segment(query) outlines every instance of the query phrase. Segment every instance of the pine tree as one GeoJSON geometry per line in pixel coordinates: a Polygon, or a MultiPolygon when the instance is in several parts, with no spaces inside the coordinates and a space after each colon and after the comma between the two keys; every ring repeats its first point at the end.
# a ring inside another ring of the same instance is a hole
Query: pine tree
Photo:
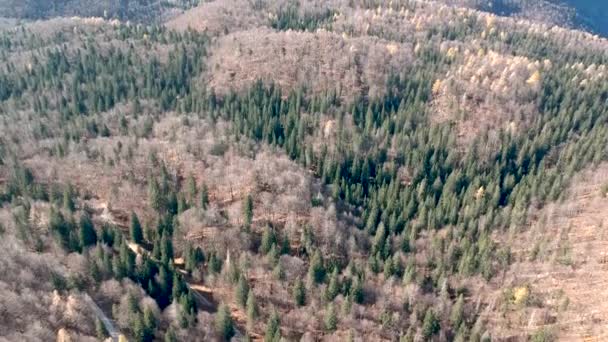
{"type": "Polygon", "coordinates": [[[104,339],[108,336],[107,331],[105,327],[100,319],[96,319],[95,321],[96,331],[96,337],[100,340],[106,340],[104,339]]]}
{"type": "Polygon", "coordinates": [[[75,205],[73,197],[74,195],[72,186],[68,184],[65,188],[63,194],[63,206],[65,210],[71,213],[75,210],[75,205]]]}
{"type": "Polygon", "coordinates": [[[79,232],[80,246],[83,248],[96,244],[97,240],[97,235],[92,221],[88,213],[84,212],[80,217],[79,225],[80,229],[79,232]]]}
{"type": "Polygon", "coordinates": [[[364,300],[364,293],[362,281],[360,277],[356,276],[352,287],[351,290],[350,294],[355,302],[359,304],[362,304],[364,300]]]}
{"type": "Polygon", "coordinates": [[[102,275],[98,265],[96,261],[94,260],[90,261],[89,273],[95,284],[96,285],[98,285],[102,279],[102,275]]]}
{"type": "Polygon", "coordinates": [[[280,331],[280,320],[277,312],[274,308],[268,320],[264,338],[264,342],[276,342],[280,341],[281,336],[280,331]]]}
{"type": "Polygon", "coordinates": [[[173,326],[170,326],[167,330],[164,336],[164,342],[178,342],[178,339],[174,329],[173,326]]]}
{"type": "Polygon", "coordinates": [[[215,323],[216,331],[220,338],[225,341],[229,341],[235,333],[233,321],[228,307],[226,304],[222,303],[218,308],[215,318],[215,323]]]}
{"type": "Polygon", "coordinates": [[[60,211],[56,210],[52,207],[51,208],[49,222],[49,229],[53,233],[63,249],[65,250],[69,248],[69,242],[70,228],[63,215],[60,211]]]}
{"type": "Polygon", "coordinates": [[[205,255],[201,247],[197,246],[194,250],[191,258],[193,261],[195,267],[197,267],[205,261],[205,255]]]}
{"type": "Polygon", "coordinates": [[[422,329],[422,333],[425,340],[429,340],[432,336],[438,333],[440,329],[439,321],[436,316],[432,309],[429,308],[426,313],[423,322],[422,329]]]}
{"type": "Polygon", "coordinates": [[[249,285],[247,280],[243,274],[241,272],[237,285],[235,289],[235,295],[237,304],[243,308],[245,308],[246,307],[247,297],[250,291],[249,285]]]}
{"type": "Polygon", "coordinates": [[[309,271],[308,270],[309,278],[315,283],[320,283],[324,280],[325,276],[325,268],[323,264],[323,260],[319,251],[316,250],[310,262],[309,271]]]}
{"type": "Polygon", "coordinates": [[[344,316],[348,316],[351,312],[353,302],[352,301],[352,297],[349,295],[347,295],[344,300],[342,306],[342,315],[344,316]]]}
{"type": "Polygon", "coordinates": [[[335,330],[337,327],[338,321],[337,314],[335,310],[334,305],[333,303],[330,303],[327,308],[325,313],[324,320],[324,325],[326,329],[326,330],[331,331],[335,330]]]}
{"type": "Polygon", "coordinates": [[[162,264],[169,265],[173,260],[174,255],[173,252],[173,244],[171,238],[165,233],[163,233],[160,244],[161,260],[162,264]]]}
{"type": "Polygon", "coordinates": [[[132,241],[137,244],[141,244],[143,241],[143,233],[141,225],[139,220],[138,217],[135,212],[132,212],[131,217],[130,232],[130,236],[132,241]]]}
{"type": "Polygon", "coordinates": [[[292,295],[297,306],[304,306],[306,303],[306,290],[303,281],[298,277],[295,281],[292,292],[292,295]]]}
{"type": "Polygon", "coordinates": [[[255,296],[252,289],[249,289],[249,291],[247,297],[246,307],[247,317],[247,322],[248,330],[251,330],[257,319],[259,314],[258,309],[257,302],[255,296]]]}
{"type": "Polygon", "coordinates": [[[210,273],[215,274],[220,273],[222,269],[222,260],[218,257],[216,252],[214,251],[213,250],[209,257],[208,267],[210,273]]]}
{"type": "Polygon", "coordinates": [[[253,218],[253,199],[250,193],[246,198],[245,201],[243,209],[244,221],[244,223],[245,227],[249,227],[251,225],[253,218]]]}
{"type": "Polygon", "coordinates": [[[182,193],[179,193],[177,196],[177,214],[180,214],[189,209],[188,203],[182,193]]]}
{"type": "Polygon", "coordinates": [[[266,225],[262,234],[262,237],[260,247],[260,252],[267,255],[273,245],[276,244],[276,236],[272,228],[271,228],[267,225],[266,225]]]}
{"type": "Polygon", "coordinates": [[[452,308],[450,315],[450,321],[453,327],[457,328],[458,327],[459,327],[463,320],[464,310],[464,298],[462,294],[458,297],[457,301],[452,308]]]}
{"type": "Polygon", "coordinates": [[[188,197],[188,201],[189,201],[192,206],[196,200],[196,196],[198,192],[198,191],[195,178],[194,178],[193,174],[190,174],[187,179],[186,186],[188,197]]]}
{"type": "Polygon", "coordinates": [[[279,263],[280,258],[280,254],[279,250],[276,245],[277,244],[272,244],[272,245],[267,255],[267,258],[271,266],[280,267],[280,261],[279,263]]]}
{"type": "Polygon", "coordinates": [[[327,287],[326,288],[324,295],[325,300],[329,302],[333,300],[337,295],[339,290],[339,281],[338,276],[337,269],[334,268],[334,270],[330,276],[330,279],[327,287]]]}
{"type": "Polygon", "coordinates": [[[150,308],[146,307],[144,310],[143,315],[144,333],[144,337],[143,340],[146,341],[153,341],[154,339],[154,333],[156,329],[157,325],[157,321],[155,316],[154,315],[154,314],[150,308]]]}
{"type": "Polygon", "coordinates": [[[154,177],[150,177],[148,187],[148,199],[151,207],[159,212],[165,209],[165,205],[163,195],[157,181],[154,177]]]}
{"type": "Polygon", "coordinates": [[[166,198],[165,203],[165,208],[169,214],[170,215],[175,215],[178,213],[179,203],[177,195],[174,191],[170,190],[166,198]]]}
{"type": "Polygon", "coordinates": [[[200,203],[201,209],[206,210],[208,206],[209,202],[209,196],[208,189],[206,184],[203,184],[201,189],[200,196],[200,203]]]}
{"type": "Polygon", "coordinates": [[[114,277],[120,280],[121,279],[127,276],[127,273],[123,263],[121,261],[119,257],[114,257],[112,260],[112,270],[114,277]]]}
{"type": "Polygon", "coordinates": [[[146,333],[142,315],[137,311],[132,311],[131,327],[132,327],[133,334],[136,340],[144,342],[145,341],[146,333]]]}

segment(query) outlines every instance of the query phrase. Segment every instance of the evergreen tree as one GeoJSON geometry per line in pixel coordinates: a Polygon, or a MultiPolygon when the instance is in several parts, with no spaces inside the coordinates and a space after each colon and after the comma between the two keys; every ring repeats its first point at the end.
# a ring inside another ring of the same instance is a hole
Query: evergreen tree
{"type": "Polygon", "coordinates": [[[266,225],[262,234],[262,237],[260,247],[260,252],[264,254],[268,254],[268,253],[272,247],[272,246],[276,244],[276,237],[274,232],[273,229],[266,225]]]}
{"type": "Polygon", "coordinates": [[[74,197],[74,192],[72,186],[68,184],[65,188],[63,194],[63,206],[65,210],[71,213],[75,210],[75,205],[73,197],[74,197]]]}
{"type": "Polygon", "coordinates": [[[355,302],[359,304],[362,304],[364,300],[364,294],[363,285],[362,281],[360,277],[356,276],[352,287],[351,290],[350,294],[355,302]]]}
{"type": "Polygon", "coordinates": [[[324,281],[326,271],[324,266],[322,257],[319,251],[320,250],[316,250],[310,262],[309,271],[308,270],[309,278],[315,283],[320,283],[324,281]]]}
{"type": "Polygon", "coordinates": [[[303,281],[298,277],[295,281],[292,292],[293,297],[295,302],[297,306],[304,306],[306,303],[306,290],[303,281]]]}
{"type": "Polygon", "coordinates": [[[253,218],[253,199],[250,193],[246,198],[244,204],[243,211],[244,219],[244,223],[245,227],[249,227],[251,225],[253,218]]]}
{"type": "Polygon", "coordinates": [[[334,268],[334,270],[330,276],[330,279],[328,285],[325,290],[324,296],[325,300],[329,302],[333,300],[337,295],[339,290],[339,283],[337,269],[334,268]]]}
{"type": "Polygon", "coordinates": [[[342,315],[344,316],[348,316],[351,312],[353,301],[352,302],[352,297],[349,295],[347,295],[344,300],[343,302],[342,309],[342,315]]]}
{"type": "Polygon", "coordinates": [[[235,333],[235,330],[233,322],[229,309],[227,305],[222,303],[218,308],[218,310],[215,316],[215,325],[217,333],[223,341],[229,341],[235,333]]]}
{"type": "Polygon", "coordinates": [[[440,329],[439,321],[432,309],[429,308],[426,312],[423,322],[422,329],[422,334],[425,340],[429,340],[432,336],[438,333],[440,329]]]}
{"type": "Polygon", "coordinates": [[[49,216],[49,230],[53,233],[63,249],[69,249],[69,242],[70,228],[63,215],[60,211],[56,210],[52,207],[49,216]]]}
{"type": "Polygon", "coordinates": [[[210,254],[209,259],[208,265],[209,271],[210,273],[215,274],[220,273],[222,268],[222,260],[218,257],[216,252],[214,251],[210,254]]]}
{"type": "Polygon", "coordinates": [[[165,209],[165,201],[157,180],[153,177],[150,177],[148,183],[148,200],[152,208],[159,212],[165,209]]]}
{"type": "Polygon", "coordinates": [[[100,319],[96,319],[95,321],[96,331],[96,337],[100,340],[105,340],[105,339],[108,335],[107,331],[100,319]]]}
{"type": "Polygon", "coordinates": [[[193,175],[194,174],[190,174],[187,179],[186,185],[186,189],[188,197],[188,200],[191,205],[194,205],[198,191],[196,181],[193,175]]]}
{"type": "Polygon", "coordinates": [[[80,229],[79,231],[80,247],[84,248],[97,243],[97,235],[93,223],[89,214],[85,212],[80,217],[79,225],[80,229]]]}
{"type": "Polygon", "coordinates": [[[197,267],[205,261],[205,255],[201,247],[197,246],[193,251],[193,256],[192,254],[191,260],[193,260],[194,266],[197,267]]]}
{"type": "Polygon", "coordinates": [[[174,329],[173,326],[170,326],[167,330],[164,336],[164,342],[178,342],[178,339],[174,329]]]}
{"type": "Polygon", "coordinates": [[[177,199],[177,214],[180,214],[187,210],[189,208],[188,203],[182,193],[179,193],[177,199]]]}
{"type": "Polygon", "coordinates": [[[200,196],[200,203],[201,209],[206,210],[208,206],[209,202],[209,196],[208,189],[206,184],[203,184],[201,189],[200,196]]]}
{"type": "Polygon", "coordinates": [[[235,295],[237,304],[243,308],[245,308],[246,307],[247,297],[250,291],[249,285],[247,280],[245,276],[241,273],[237,285],[235,289],[235,295]]]}
{"type": "MultiPolygon", "coordinates": [[[[270,249],[267,255],[267,258],[270,264],[271,265],[275,267],[276,271],[282,271],[280,264],[280,253],[276,245],[277,244],[273,244],[270,249]]],[[[274,274],[276,275],[280,275],[280,273],[278,274],[274,274]]]]}
{"type": "Polygon", "coordinates": [[[463,321],[464,311],[464,298],[462,294],[458,297],[457,301],[452,308],[450,315],[450,321],[452,324],[452,326],[456,328],[460,326],[460,325],[463,321]]]}
{"type": "Polygon", "coordinates": [[[137,244],[141,244],[143,241],[143,233],[141,225],[139,220],[138,217],[135,212],[132,212],[131,217],[130,232],[130,236],[132,241],[137,244]]]}
{"type": "Polygon", "coordinates": [[[173,252],[173,246],[172,241],[168,234],[164,233],[163,234],[160,243],[160,248],[161,262],[166,265],[169,265],[173,260],[174,255],[173,252]]]}
{"type": "Polygon", "coordinates": [[[280,320],[277,312],[274,308],[271,314],[267,323],[264,339],[264,342],[276,342],[280,341],[281,336],[280,331],[280,320]]]}
{"type": "Polygon", "coordinates": [[[277,258],[273,260],[276,260],[276,264],[274,268],[273,269],[272,273],[275,279],[281,281],[285,279],[285,273],[282,266],[280,262],[278,262],[278,256],[277,258]]]}
{"type": "Polygon", "coordinates": [[[259,314],[258,309],[257,302],[255,296],[252,289],[249,289],[249,291],[247,297],[246,307],[247,317],[247,322],[248,330],[251,330],[257,319],[259,314]]]}
{"type": "Polygon", "coordinates": [[[326,330],[331,331],[335,330],[337,328],[338,320],[336,311],[333,303],[330,303],[327,307],[324,318],[324,325],[326,329],[326,330]]]}
{"type": "Polygon", "coordinates": [[[101,282],[102,278],[102,276],[101,271],[96,261],[92,260],[90,263],[89,272],[90,275],[93,280],[95,285],[97,285],[101,282]]]}
{"type": "Polygon", "coordinates": [[[154,314],[150,308],[146,307],[144,310],[143,315],[143,320],[145,329],[144,332],[144,336],[143,340],[146,341],[153,341],[154,339],[155,331],[158,323],[154,314]]]}

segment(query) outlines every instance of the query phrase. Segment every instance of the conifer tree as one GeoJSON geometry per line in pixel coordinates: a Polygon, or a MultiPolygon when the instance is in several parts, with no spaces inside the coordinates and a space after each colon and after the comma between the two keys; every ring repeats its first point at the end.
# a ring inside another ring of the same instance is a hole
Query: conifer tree
{"type": "Polygon", "coordinates": [[[298,276],[295,281],[292,292],[292,295],[297,306],[304,306],[306,303],[306,290],[303,281],[298,276]]]}
{"type": "Polygon", "coordinates": [[[65,210],[71,213],[75,210],[75,205],[73,197],[74,196],[73,189],[71,185],[69,185],[65,187],[63,194],[63,206],[65,210]]]}
{"type": "Polygon", "coordinates": [[[310,279],[315,283],[320,283],[324,280],[325,276],[325,268],[323,264],[323,260],[319,251],[320,250],[316,250],[310,262],[309,270],[308,274],[310,279]]]}
{"type": "Polygon", "coordinates": [[[221,339],[225,341],[229,341],[235,333],[234,325],[229,309],[227,305],[223,303],[221,303],[218,308],[218,310],[215,316],[215,325],[216,331],[218,335],[221,339]]]}
{"type": "Polygon", "coordinates": [[[97,240],[97,235],[93,223],[89,214],[85,212],[81,215],[79,225],[80,229],[79,233],[80,245],[83,248],[96,244],[97,240]]]}
{"type": "Polygon", "coordinates": [[[327,306],[324,318],[324,325],[326,330],[331,331],[335,330],[337,328],[338,320],[337,314],[333,303],[331,303],[327,306]]]}
{"type": "Polygon", "coordinates": [[[247,317],[247,322],[248,330],[251,330],[257,319],[259,314],[258,310],[257,302],[255,296],[252,289],[249,289],[249,291],[247,297],[246,307],[247,317]]]}
{"type": "Polygon", "coordinates": [[[164,342],[178,342],[178,339],[174,329],[173,326],[170,326],[167,330],[164,336],[164,342]]]}
{"type": "Polygon", "coordinates": [[[196,181],[193,175],[194,174],[189,174],[189,175],[186,182],[186,189],[189,203],[192,205],[195,203],[197,194],[198,193],[196,181]]]}
{"type": "Polygon", "coordinates": [[[249,227],[251,225],[253,218],[253,199],[250,193],[246,198],[244,204],[243,211],[244,219],[244,223],[245,227],[249,227]]]}
{"type": "Polygon", "coordinates": [[[104,339],[108,336],[107,331],[100,319],[96,319],[95,321],[96,331],[96,337],[100,340],[106,340],[104,339]]]}
{"type": "Polygon", "coordinates": [[[148,199],[151,207],[159,212],[164,210],[164,202],[163,195],[159,186],[158,181],[154,177],[150,177],[148,183],[148,199]]]}
{"type": "Polygon", "coordinates": [[[422,334],[425,340],[429,340],[432,336],[438,333],[440,329],[439,321],[435,314],[430,307],[426,312],[423,322],[422,329],[422,334]]]}
{"type": "Polygon", "coordinates": [[[331,273],[328,285],[326,288],[324,295],[325,300],[329,302],[333,300],[338,294],[339,288],[339,282],[337,270],[335,267],[332,273],[331,273]]]}
{"type": "Polygon", "coordinates": [[[462,294],[458,297],[457,301],[452,308],[450,315],[450,321],[453,327],[457,328],[458,327],[459,327],[463,320],[464,310],[464,298],[462,294]]]}
{"type": "Polygon", "coordinates": [[[264,339],[264,342],[276,342],[280,341],[281,336],[280,331],[280,321],[278,313],[274,308],[271,314],[267,323],[264,339]]]}
{"type": "Polygon", "coordinates": [[[260,247],[260,252],[264,254],[268,254],[268,253],[274,244],[275,245],[277,241],[276,236],[273,229],[266,225],[263,230],[261,242],[260,247]]]}
{"type": "Polygon", "coordinates": [[[247,280],[243,274],[241,273],[236,287],[235,290],[235,295],[237,304],[243,308],[245,308],[246,307],[247,297],[250,291],[249,285],[247,280]]]}
{"type": "Polygon", "coordinates": [[[132,212],[131,217],[130,232],[130,236],[132,241],[137,244],[141,244],[143,241],[143,233],[141,225],[138,217],[135,212],[132,212]]]}
{"type": "Polygon", "coordinates": [[[350,293],[354,301],[359,304],[362,304],[364,300],[364,294],[362,281],[360,277],[356,276],[350,293]]]}
{"type": "Polygon", "coordinates": [[[209,196],[208,189],[206,184],[203,184],[201,188],[200,197],[200,203],[201,209],[206,210],[208,206],[209,202],[209,196]]]}

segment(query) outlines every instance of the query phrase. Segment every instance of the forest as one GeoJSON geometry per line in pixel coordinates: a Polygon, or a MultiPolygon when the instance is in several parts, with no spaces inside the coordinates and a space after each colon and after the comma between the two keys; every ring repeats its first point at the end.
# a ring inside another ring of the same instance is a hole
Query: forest
{"type": "MultiPolygon", "coordinates": [[[[547,341],[605,335],[596,318],[583,316],[585,309],[565,288],[550,294],[532,280],[512,275],[524,262],[545,266],[557,273],[584,267],[564,232],[555,246],[534,240],[514,243],[539,225],[552,226],[550,208],[568,201],[582,174],[602,169],[608,161],[608,41],[588,33],[522,19],[504,17],[440,2],[355,0],[351,1],[272,1],[218,0],[196,4],[184,1],[165,4],[175,15],[144,25],[125,21],[129,10],[73,12],[83,17],[46,19],[64,10],[62,2],[22,16],[37,18],[0,31],[0,188],[0,309],[11,314],[0,317],[0,337],[9,340],[101,340],[119,337],[137,341],[501,341],[547,341]],[[90,304],[89,299],[111,319],[111,329],[90,304]]],[[[591,190],[604,202],[608,180],[591,190]]],[[[570,222],[565,232],[581,228],[570,222]]]]}

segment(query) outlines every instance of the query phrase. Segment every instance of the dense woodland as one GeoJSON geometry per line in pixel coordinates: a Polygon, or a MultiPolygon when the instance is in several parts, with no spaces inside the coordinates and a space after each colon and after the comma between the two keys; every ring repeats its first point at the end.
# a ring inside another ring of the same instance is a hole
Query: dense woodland
{"type": "MultiPolygon", "coordinates": [[[[272,81],[272,75],[256,75],[259,79],[222,92],[209,85],[219,67],[213,63],[218,46],[234,38],[214,38],[215,33],[99,21],[49,21],[50,31],[26,24],[0,33],[0,200],[2,204],[1,234],[31,255],[53,255],[57,262],[41,292],[67,298],[88,293],[116,323],[122,333],[135,341],[220,340],[311,340],[492,341],[493,327],[482,314],[485,304],[476,299],[477,284],[494,282],[513,261],[511,246],[499,243],[496,237],[514,228],[524,229],[534,213],[559,198],[577,172],[605,161],[608,136],[608,43],[562,28],[546,37],[521,23],[472,11],[440,7],[456,19],[420,30],[413,35],[384,28],[380,19],[366,29],[365,35],[381,45],[391,41],[411,47],[411,62],[389,69],[378,85],[362,79],[358,57],[351,61],[360,89],[352,94],[340,87],[320,89],[297,80],[284,87],[272,81]],[[473,81],[467,72],[453,72],[467,63],[479,63],[483,69],[494,58],[514,72],[473,81]],[[482,122],[481,103],[505,114],[478,130],[462,129],[462,122],[482,122]],[[252,176],[249,184],[237,181],[269,159],[281,160],[289,177],[271,169],[252,176]],[[234,174],[214,165],[232,164],[239,160],[234,174]],[[473,90],[458,94],[463,83],[473,90]],[[509,78],[501,87],[488,85],[509,78]],[[507,85],[523,85],[519,93],[507,85]],[[130,194],[116,188],[127,184],[130,194]]],[[[403,0],[381,10],[373,0],[349,4],[310,5],[286,4],[265,18],[265,26],[274,32],[325,31],[360,37],[363,14],[373,12],[379,19],[407,13],[429,17],[436,7],[403,0]]],[[[44,326],[51,334],[66,326],[80,336],[106,337],[108,333],[98,319],[91,317],[90,322],[68,325],[66,319],[44,326]]],[[[29,327],[9,317],[0,324],[16,328],[0,335],[15,340],[29,327]]],[[[550,341],[553,333],[543,328],[530,334],[533,341],[550,341]]],[[[6,295],[23,296],[12,281],[0,279],[6,295]]],[[[28,336],[34,340],[49,340],[49,333],[41,329],[28,336]]],[[[255,3],[251,9],[264,11],[264,3],[255,3]]],[[[282,47],[284,54],[298,48],[282,47]]]]}
{"type": "Polygon", "coordinates": [[[169,16],[177,10],[190,8],[198,4],[198,0],[103,0],[99,1],[95,0],[55,0],[51,1],[43,0],[2,0],[0,3],[0,11],[3,17],[13,17],[23,19],[42,19],[56,17],[60,16],[65,17],[74,16],[93,17],[104,17],[108,19],[118,18],[125,21],[129,20],[137,22],[155,22],[160,23],[164,17],[169,16]]]}

